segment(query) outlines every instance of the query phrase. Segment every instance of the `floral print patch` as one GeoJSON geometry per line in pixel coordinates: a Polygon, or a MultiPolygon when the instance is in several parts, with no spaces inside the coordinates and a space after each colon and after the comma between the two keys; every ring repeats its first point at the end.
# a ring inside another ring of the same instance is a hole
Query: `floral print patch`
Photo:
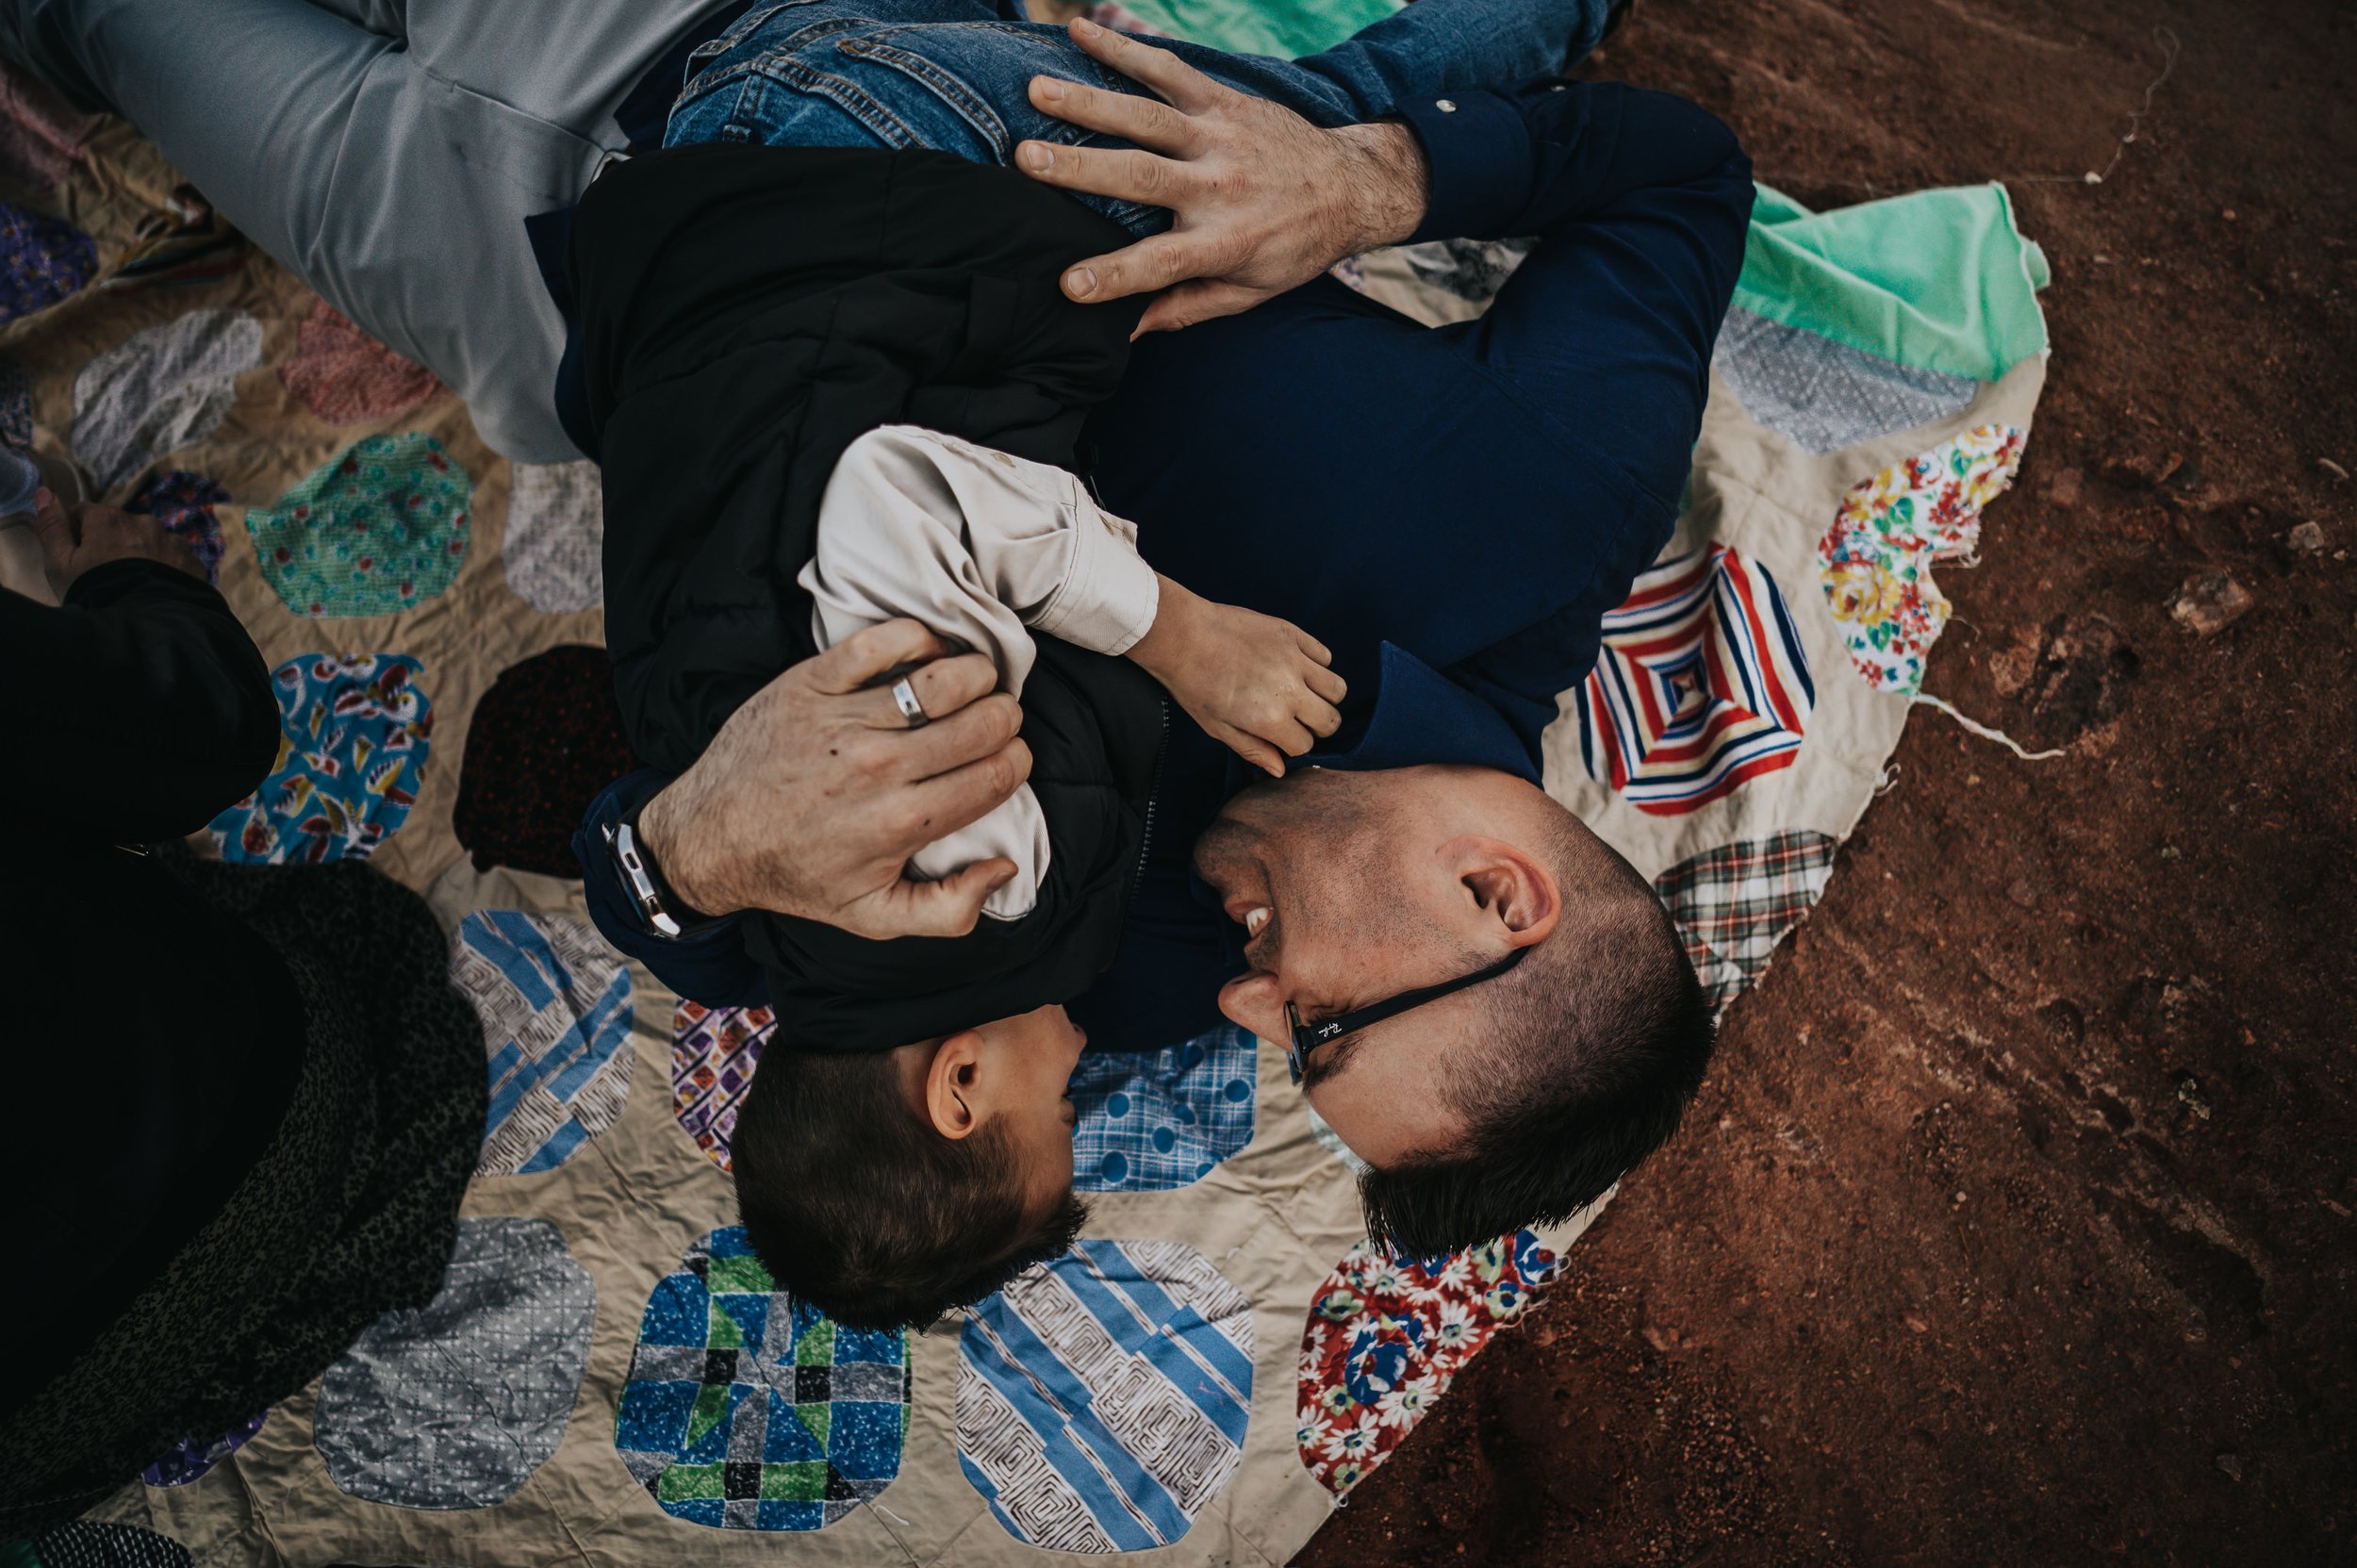
{"type": "Polygon", "coordinates": [[[172,1450],[146,1467],[141,1474],[143,1481],[150,1487],[172,1488],[196,1481],[258,1433],[269,1416],[268,1409],[235,1429],[207,1439],[184,1439],[174,1444],[172,1450]]]}
{"type": "Polygon", "coordinates": [[[314,618],[387,615],[414,607],[444,591],[455,578],[469,550],[472,480],[437,439],[420,434],[367,437],[288,492],[274,506],[248,513],[247,523],[266,578],[294,614],[314,618]]]}
{"type": "Polygon", "coordinates": [[[1353,1246],[1317,1294],[1305,1327],[1297,1373],[1297,1446],[1304,1464],[1330,1492],[1344,1495],[1392,1452],[1447,1390],[1455,1376],[1501,1326],[1520,1314],[1534,1289],[1555,1277],[1560,1260],[1525,1230],[1479,1247],[1430,1261],[1397,1260],[1371,1241],[1353,1246]]]}
{"type": "Polygon", "coordinates": [[[444,386],[430,372],[374,339],[321,299],[299,325],[296,354],[277,369],[283,386],[325,423],[343,426],[388,417],[422,404],[442,394],[444,386]]]}
{"type": "Polygon", "coordinates": [[[750,1087],[762,1049],[776,1029],[774,1015],[768,1009],[711,1008],[682,999],[675,1011],[672,1076],[674,1115],[684,1131],[723,1172],[731,1171],[730,1145],[741,1099],[750,1087]]]}
{"type": "Polygon", "coordinates": [[[302,655],[277,668],[272,677],[283,720],[279,755],[257,791],[216,817],[208,829],[225,859],[236,862],[312,864],[366,857],[404,821],[417,797],[430,748],[432,705],[415,679],[423,671],[419,660],[402,655],[371,654],[347,658],[321,653],[302,655]]]}
{"type": "Polygon", "coordinates": [[[0,172],[22,184],[42,187],[58,185],[72,172],[81,148],[104,117],[76,111],[55,91],[11,61],[0,61],[0,172]]]}
{"type": "Polygon", "coordinates": [[[1817,551],[1825,602],[1841,629],[1857,673],[1877,689],[1911,696],[1920,689],[1926,654],[1953,610],[1930,576],[1933,562],[1967,556],[1977,547],[1981,512],[2010,486],[2020,460],[2026,434],[2019,428],[1990,423],[1895,465],[1852,487],[1817,551]]]}
{"type": "Polygon", "coordinates": [[[224,539],[214,507],[231,499],[229,491],[216,481],[190,470],[171,470],[151,480],[124,503],[126,512],[155,516],[166,532],[185,543],[205,569],[208,582],[218,585],[220,565],[224,553],[224,539]]]}
{"type": "Polygon", "coordinates": [[[71,223],[8,202],[0,202],[0,322],[31,314],[74,294],[87,284],[97,269],[96,241],[71,223]]]}

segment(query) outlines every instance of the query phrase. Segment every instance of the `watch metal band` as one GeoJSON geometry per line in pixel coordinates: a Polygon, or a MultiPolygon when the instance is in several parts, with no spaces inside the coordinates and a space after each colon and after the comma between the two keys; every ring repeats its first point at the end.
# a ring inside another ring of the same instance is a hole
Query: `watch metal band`
{"type": "Polygon", "coordinates": [[[665,906],[662,894],[636,843],[632,823],[623,820],[605,829],[607,840],[647,926],[666,938],[678,938],[683,933],[682,925],[665,906]]]}

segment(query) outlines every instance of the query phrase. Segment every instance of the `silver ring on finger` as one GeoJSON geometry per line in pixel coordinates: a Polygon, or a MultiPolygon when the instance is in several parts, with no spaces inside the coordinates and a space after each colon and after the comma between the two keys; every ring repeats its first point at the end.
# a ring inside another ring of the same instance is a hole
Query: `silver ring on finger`
{"type": "Polygon", "coordinates": [[[930,722],[930,717],[923,708],[908,678],[903,677],[894,683],[890,689],[892,699],[911,729],[923,727],[930,722]]]}

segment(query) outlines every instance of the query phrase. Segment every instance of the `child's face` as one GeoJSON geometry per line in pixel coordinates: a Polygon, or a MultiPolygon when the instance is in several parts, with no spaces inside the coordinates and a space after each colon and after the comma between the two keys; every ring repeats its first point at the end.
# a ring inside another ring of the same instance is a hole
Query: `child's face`
{"type": "Polygon", "coordinates": [[[990,1114],[1003,1118],[1017,1156],[1030,1173],[1032,1198],[1042,1216],[1069,1196],[1073,1176],[1072,1137],[1078,1111],[1064,1091],[1087,1038],[1060,1006],[1052,1005],[979,1027],[994,1092],[990,1096],[990,1114]]]}

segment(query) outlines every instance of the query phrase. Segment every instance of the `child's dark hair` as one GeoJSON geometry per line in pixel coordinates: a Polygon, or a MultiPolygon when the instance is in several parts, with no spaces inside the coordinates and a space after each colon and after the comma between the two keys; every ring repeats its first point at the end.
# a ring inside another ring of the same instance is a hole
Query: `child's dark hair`
{"type": "Polygon", "coordinates": [[[900,1093],[891,1054],[821,1055],[774,1046],[763,1058],[740,1109],[730,1147],[740,1216],[753,1248],[777,1285],[849,1327],[882,1329],[918,1326],[987,1296],[1022,1270],[1065,1250],[1086,1219],[1086,1207],[1071,1196],[1043,1222],[1029,1225],[1027,1181],[1001,1125],[988,1121],[962,1141],[944,1137],[924,1122],[900,1093]]]}

